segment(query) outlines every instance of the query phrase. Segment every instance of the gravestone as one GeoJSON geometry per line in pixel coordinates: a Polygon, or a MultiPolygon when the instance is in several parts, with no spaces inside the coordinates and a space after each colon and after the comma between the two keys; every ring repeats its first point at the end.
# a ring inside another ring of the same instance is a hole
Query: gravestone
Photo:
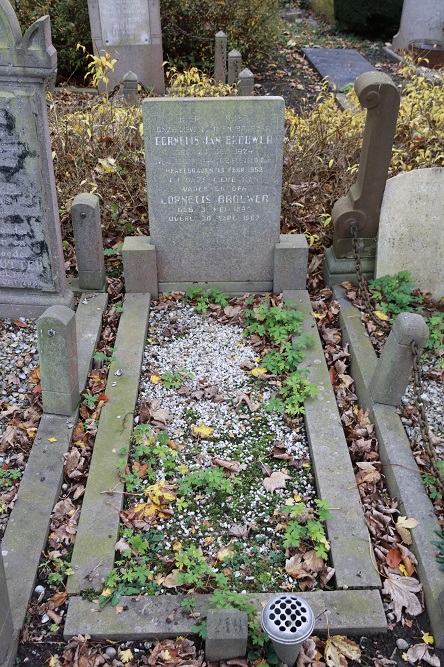
{"type": "Polygon", "coordinates": [[[422,292],[431,292],[434,298],[438,299],[444,296],[444,265],[442,259],[444,255],[444,220],[443,216],[444,198],[444,168],[427,168],[400,174],[387,181],[382,204],[378,235],[375,276],[392,275],[401,271],[408,271],[415,286],[420,288],[422,292]]]}
{"type": "Polygon", "coordinates": [[[408,50],[410,42],[415,41],[429,40],[438,42],[442,42],[444,38],[443,28],[444,26],[444,2],[441,0],[411,0],[404,0],[400,25],[398,32],[393,38],[393,48],[397,50],[408,50]]]}
{"type": "Polygon", "coordinates": [[[152,87],[156,93],[163,94],[165,90],[163,67],[163,58],[160,13],[160,0],[88,0],[88,4],[92,41],[95,55],[101,55],[105,52],[109,53],[113,59],[117,60],[113,71],[107,74],[109,80],[108,89],[112,90],[115,86],[121,83],[128,71],[133,72],[141,84],[147,87],[152,87]]]}
{"type": "Polygon", "coordinates": [[[49,16],[41,18],[30,27],[23,37],[15,13],[7,0],[0,0],[0,317],[37,317],[49,306],[59,304],[71,306],[73,298],[66,281],[46,107],[45,82],[54,72],[56,67],[56,54],[51,42],[49,16]]]}
{"type": "Polygon", "coordinates": [[[307,48],[302,49],[304,54],[312,66],[320,75],[322,79],[326,79],[330,87],[340,91],[348,86],[352,85],[359,76],[367,72],[376,71],[374,67],[357,50],[353,49],[315,48],[307,48]]]}
{"type": "Polygon", "coordinates": [[[273,285],[275,246],[280,240],[280,215],[284,125],[284,100],[277,97],[255,98],[147,99],[143,102],[143,113],[151,242],[156,248],[159,291],[169,291],[198,283],[204,286],[210,284],[230,293],[250,291],[270,291],[273,285]]]}

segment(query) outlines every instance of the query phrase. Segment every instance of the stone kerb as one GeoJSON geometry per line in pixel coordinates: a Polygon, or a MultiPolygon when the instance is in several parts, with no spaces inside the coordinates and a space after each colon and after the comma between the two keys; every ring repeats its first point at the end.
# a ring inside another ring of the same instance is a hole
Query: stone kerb
{"type": "Polygon", "coordinates": [[[72,305],[73,298],[66,281],[46,107],[45,82],[54,72],[56,65],[56,54],[51,42],[49,16],[39,19],[22,36],[16,16],[8,0],[0,0],[0,140],[2,147],[0,168],[0,317],[37,317],[49,306],[56,304],[72,305]]]}
{"type": "MultiPolygon", "coordinates": [[[[88,0],[88,6],[91,29],[91,35],[95,55],[101,55],[105,52],[109,53],[113,59],[117,60],[113,71],[107,74],[109,79],[108,88],[112,90],[116,86],[120,84],[128,71],[132,71],[143,86],[153,89],[157,94],[164,94],[165,90],[160,10],[160,0],[88,0]]],[[[99,89],[104,87],[99,84],[99,89]]]]}
{"type": "Polygon", "coordinates": [[[11,610],[4,567],[2,554],[0,549],[0,664],[2,664],[6,657],[10,649],[11,641],[13,634],[13,627],[11,610]]]}

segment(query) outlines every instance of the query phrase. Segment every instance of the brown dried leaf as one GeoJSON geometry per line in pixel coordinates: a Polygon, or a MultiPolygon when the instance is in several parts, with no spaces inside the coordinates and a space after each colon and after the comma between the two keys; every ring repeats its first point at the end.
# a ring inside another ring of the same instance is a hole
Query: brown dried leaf
{"type": "Polygon", "coordinates": [[[271,475],[263,480],[263,485],[268,492],[272,493],[278,489],[286,489],[286,480],[290,479],[289,475],[280,471],[273,471],[271,475]]]}
{"type": "Polygon", "coordinates": [[[287,573],[292,577],[296,579],[304,579],[308,578],[313,579],[314,577],[305,569],[302,554],[296,554],[296,555],[287,560],[286,561],[285,569],[287,573]]]}
{"type": "Polygon", "coordinates": [[[395,613],[397,621],[400,621],[402,614],[402,609],[405,608],[408,613],[413,616],[419,615],[422,611],[422,606],[415,594],[422,589],[422,584],[414,578],[410,577],[406,577],[394,574],[389,574],[387,578],[384,582],[383,593],[391,597],[391,606],[395,613]]]}
{"type": "Polygon", "coordinates": [[[424,661],[428,663],[434,667],[440,667],[440,661],[438,656],[434,655],[430,655],[427,644],[421,643],[422,644],[417,644],[409,648],[406,654],[406,658],[410,664],[414,664],[417,662],[424,661]]]}

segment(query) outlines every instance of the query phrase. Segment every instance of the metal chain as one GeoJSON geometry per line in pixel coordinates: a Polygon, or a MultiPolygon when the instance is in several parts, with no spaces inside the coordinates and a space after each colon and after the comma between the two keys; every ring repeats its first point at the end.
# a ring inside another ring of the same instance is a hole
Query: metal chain
{"type": "Polygon", "coordinates": [[[359,292],[364,304],[366,313],[379,328],[387,332],[391,329],[390,325],[377,317],[374,313],[375,307],[369,291],[367,282],[363,274],[360,253],[357,223],[353,221],[350,226],[350,230],[352,237],[352,244],[354,261],[358,282],[359,292]]]}
{"type": "Polygon", "coordinates": [[[422,398],[424,391],[421,380],[420,369],[420,355],[419,348],[416,342],[412,341],[411,345],[412,353],[413,365],[414,383],[415,401],[418,412],[419,423],[424,447],[429,459],[436,480],[436,484],[444,495],[444,480],[438,464],[438,458],[432,442],[428,421],[424,406],[424,402],[422,398]]]}

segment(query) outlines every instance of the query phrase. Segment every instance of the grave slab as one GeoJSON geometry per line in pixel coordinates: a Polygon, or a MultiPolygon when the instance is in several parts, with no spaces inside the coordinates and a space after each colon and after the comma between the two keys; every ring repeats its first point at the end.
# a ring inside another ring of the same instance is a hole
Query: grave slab
{"type": "Polygon", "coordinates": [[[408,271],[414,285],[424,292],[431,292],[435,299],[440,299],[444,294],[444,265],[442,261],[444,254],[444,228],[442,211],[444,203],[444,167],[415,170],[397,175],[387,181],[382,203],[378,235],[375,274],[376,278],[386,275],[392,275],[401,271],[408,271]]]}
{"type": "Polygon", "coordinates": [[[161,291],[190,285],[231,286],[230,292],[255,291],[260,287],[270,291],[273,280],[274,246],[279,242],[284,124],[284,100],[278,97],[263,98],[147,99],[143,102],[144,131],[151,243],[156,247],[159,285],[161,291]]]}
{"type": "MultiPolygon", "coordinates": [[[[116,615],[115,608],[109,605],[99,611],[99,603],[84,600],[79,596],[71,596],[64,630],[65,641],[79,634],[87,634],[94,640],[103,640],[111,638],[115,641],[127,641],[149,639],[159,640],[172,637],[193,635],[192,627],[196,625],[196,620],[188,615],[181,605],[183,598],[191,596],[175,595],[163,596],[121,597],[120,605],[125,609],[122,614],[116,615]],[[166,619],[173,613],[173,620],[169,623],[166,619]]],[[[320,591],[304,593],[299,596],[309,604],[316,618],[314,633],[349,634],[376,634],[388,630],[379,590],[345,590],[343,591],[320,591]]],[[[196,605],[194,609],[204,617],[211,607],[209,595],[195,595],[196,605]]],[[[246,599],[254,601],[259,613],[265,604],[276,594],[262,594],[246,595],[246,599]]]]}
{"type": "Polygon", "coordinates": [[[67,589],[70,594],[89,588],[101,589],[103,581],[113,566],[115,545],[119,528],[119,510],[123,502],[122,488],[116,463],[120,457],[118,453],[121,448],[128,448],[133,426],[133,414],[138,394],[140,371],[147,330],[150,294],[126,294],[114,349],[115,359],[111,362],[105,392],[110,400],[103,406],[94,448],[72,559],[73,574],[68,578],[67,589]]]}
{"type": "Polygon", "coordinates": [[[312,66],[319,74],[322,78],[327,80],[331,88],[340,91],[346,87],[354,84],[356,79],[363,73],[376,70],[357,50],[353,49],[313,48],[302,48],[304,54],[312,66]]]}
{"type": "Polygon", "coordinates": [[[375,426],[375,432],[378,439],[381,461],[384,467],[384,476],[391,496],[399,501],[398,509],[402,515],[415,518],[419,523],[412,531],[412,544],[409,548],[413,551],[418,561],[417,571],[424,590],[425,602],[429,616],[436,647],[444,649],[444,576],[436,559],[437,548],[430,543],[435,537],[435,531],[439,530],[439,524],[430,501],[423,486],[420,473],[410,448],[410,443],[395,407],[374,402],[370,392],[369,387],[377,365],[377,357],[360,317],[360,312],[346,299],[344,289],[338,286],[333,289],[333,295],[340,305],[340,318],[344,342],[349,342],[351,357],[351,373],[354,379],[360,407],[369,410],[370,416],[375,426]]]}
{"type": "Polygon", "coordinates": [[[2,146],[0,160],[0,317],[38,317],[50,305],[73,306],[73,295],[68,289],[65,275],[60,226],[49,135],[45,91],[45,82],[55,72],[57,57],[51,42],[49,16],[39,19],[22,35],[15,13],[7,0],[0,0],[0,77],[2,89],[0,97],[0,142],[2,146]]]}
{"type": "MultiPolygon", "coordinates": [[[[112,59],[116,59],[114,70],[107,73],[109,79],[108,90],[112,90],[115,86],[120,84],[129,71],[133,72],[143,86],[153,88],[156,93],[161,94],[165,92],[161,27],[159,0],[88,0],[92,42],[95,56],[109,53],[112,59]]],[[[103,90],[104,86],[99,84],[99,90],[103,90]]]]}

